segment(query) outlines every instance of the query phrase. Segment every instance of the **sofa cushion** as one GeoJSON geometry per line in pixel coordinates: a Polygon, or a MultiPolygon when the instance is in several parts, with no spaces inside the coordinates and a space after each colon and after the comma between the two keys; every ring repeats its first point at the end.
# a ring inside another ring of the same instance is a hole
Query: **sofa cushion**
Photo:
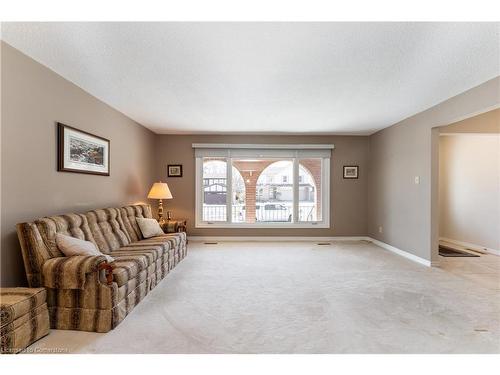
{"type": "Polygon", "coordinates": [[[180,247],[181,243],[186,241],[186,233],[184,232],[181,232],[177,233],[173,233],[165,234],[148,239],[144,240],[144,243],[147,243],[147,241],[160,241],[165,242],[170,244],[170,248],[176,248],[180,247]]]}
{"type": "Polygon", "coordinates": [[[162,247],[164,251],[166,251],[170,250],[173,246],[173,244],[168,238],[156,236],[157,237],[154,237],[136,242],[134,245],[139,246],[160,246],[162,247]]]}
{"type": "Polygon", "coordinates": [[[51,257],[58,257],[63,256],[63,253],[58,249],[55,238],[57,233],[92,242],[97,245],[89,226],[86,216],[81,214],[69,214],[42,218],[35,221],[35,224],[42,238],[44,244],[48,250],[51,257]]]}
{"type": "Polygon", "coordinates": [[[137,246],[137,243],[119,249],[112,252],[112,257],[118,257],[142,255],[147,257],[147,261],[148,265],[149,265],[155,262],[159,259],[167,254],[164,249],[161,245],[147,245],[137,246]]]}
{"type": "Polygon", "coordinates": [[[94,243],[58,233],[56,235],[56,243],[58,248],[67,256],[83,256],[87,255],[94,256],[101,255],[105,257],[109,263],[113,262],[114,260],[111,256],[101,253],[97,248],[94,243]]]}
{"type": "Polygon", "coordinates": [[[155,219],[137,217],[136,220],[138,224],[141,231],[143,237],[147,239],[148,238],[150,238],[164,234],[164,233],[159,224],[157,220],[155,219]]]}
{"type": "Polygon", "coordinates": [[[117,283],[118,287],[122,286],[130,280],[135,277],[142,271],[147,269],[150,263],[148,256],[141,254],[128,254],[124,255],[114,256],[115,258],[113,273],[113,280],[117,283]]]}
{"type": "Polygon", "coordinates": [[[116,250],[112,251],[110,255],[115,259],[115,268],[113,272],[114,280],[119,286],[123,285],[138,274],[142,270],[156,262],[162,257],[164,262],[173,257],[174,248],[180,241],[184,234],[176,233],[175,234],[158,236],[131,243],[116,250]],[[140,265],[135,264],[140,260],[140,265]]]}
{"type": "Polygon", "coordinates": [[[88,224],[99,250],[104,253],[108,253],[130,243],[129,237],[122,228],[124,228],[124,224],[122,220],[120,208],[107,208],[105,209],[94,210],[86,213],[88,224]]]}
{"type": "Polygon", "coordinates": [[[151,209],[149,205],[134,205],[120,208],[121,216],[124,226],[125,231],[129,238],[130,242],[136,242],[143,239],[142,234],[136,220],[137,217],[152,218],[151,209]]]}

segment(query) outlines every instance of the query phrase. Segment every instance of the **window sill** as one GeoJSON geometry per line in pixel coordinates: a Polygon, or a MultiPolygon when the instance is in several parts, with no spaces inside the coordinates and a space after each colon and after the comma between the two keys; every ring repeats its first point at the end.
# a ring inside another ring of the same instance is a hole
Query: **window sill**
{"type": "Polygon", "coordinates": [[[318,222],[316,223],[260,223],[256,224],[236,223],[215,223],[211,224],[205,223],[196,223],[194,228],[224,228],[228,229],[231,228],[240,229],[244,228],[249,229],[255,228],[256,229],[291,229],[302,228],[313,229],[317,228],[320,229],[330,228],[329,223],[325,222],[318,222]]]}

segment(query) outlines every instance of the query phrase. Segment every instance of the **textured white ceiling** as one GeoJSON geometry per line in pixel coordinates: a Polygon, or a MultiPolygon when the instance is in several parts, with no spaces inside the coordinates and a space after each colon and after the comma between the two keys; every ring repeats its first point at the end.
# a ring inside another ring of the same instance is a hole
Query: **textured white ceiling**
{"type": "Polygon", "coordinates": [[[200,133],[213,132],[236,133],[335,133],[368,134],[397,122],[490,79],[500,74],[499,23],[3,23],[2,39],[143,125],[158,133],[200,133]]]}

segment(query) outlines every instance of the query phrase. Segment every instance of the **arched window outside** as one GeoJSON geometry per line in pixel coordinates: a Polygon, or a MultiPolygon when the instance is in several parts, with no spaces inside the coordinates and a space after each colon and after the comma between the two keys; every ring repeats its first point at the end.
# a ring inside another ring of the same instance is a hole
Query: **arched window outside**
{"type": "Polygon", "coordinates": [[[293,213],[293,162],[288,160],[280,160],[269,165],[261,172],[256,184],[256,201],[255,220],[258,222],[291,222],[293,213]]]}

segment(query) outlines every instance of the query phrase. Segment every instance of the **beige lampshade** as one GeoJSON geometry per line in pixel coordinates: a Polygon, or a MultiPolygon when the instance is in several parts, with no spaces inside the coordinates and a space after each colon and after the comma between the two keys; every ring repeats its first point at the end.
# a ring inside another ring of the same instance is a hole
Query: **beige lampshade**
{"type": "Polygon", "coordinates": [[[148,198],[153,199],[172,199],[173,197],[167,184],[168,183],[157,182],[153,184],[153,185],[149,192],[148,197],[148,198]]]}

